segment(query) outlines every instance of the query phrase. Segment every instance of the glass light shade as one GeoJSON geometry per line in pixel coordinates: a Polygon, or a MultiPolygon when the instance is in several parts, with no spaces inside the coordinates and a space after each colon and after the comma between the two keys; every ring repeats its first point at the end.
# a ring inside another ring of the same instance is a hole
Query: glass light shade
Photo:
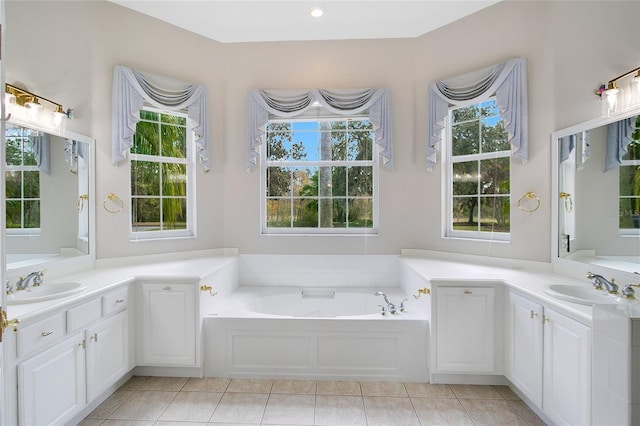
{"type": "Polygon", "coordinates": [[[10,93],[5,93],[5,99],[4,97],[5,103],[5,105],[14,104],[16,103],[16,97],[14,94],[10,93]]]}
{"type": "Polygon", "coordinates": [[[640,105],[640,74],[631,79],[630,82],[630,104],[631,106],[635,106],[640,105]]]}
{"type": "Polygon", "coordinates": [[[324,9],[320,7],[318,7],[311,9],[310,12],[309,12],[311,16],[315,18],[318,18],[324,15],[324,9]]]}
{"type": "Polygon", "coordinates": [[[607,114],[615,112],[617,107],[619,89],[617,88],[606,89],[603,95],[606,101],[607,105],[607,114]]]}

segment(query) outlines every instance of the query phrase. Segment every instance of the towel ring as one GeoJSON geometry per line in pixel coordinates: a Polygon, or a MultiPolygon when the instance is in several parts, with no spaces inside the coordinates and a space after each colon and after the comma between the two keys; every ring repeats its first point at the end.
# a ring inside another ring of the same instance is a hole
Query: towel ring
{"type": "Polygon", "coordinates": [[[560,192],[558,196],[564,200],[564,205],[566,212],[571,212],[573,208],[573,204],[571,194],[564,192],[560,192]]]}
{"type": "Polygon", "coordinates": [[[535,193],[536,192],[528,192],[524,194],[518,199],[517,206],[521,211],[528,212],[535,212],[540,207],[541,203],[540,199],[539,198],[535,193]],[[535,200],[536,204],[534,208],[530,209],[522,208],[521,204],[523,200],[535,200]]]}
{"type": "Polygon", "coordinates": [[[115,194],[111,193],[109,193],[103,201],[103,207],[107,212],[112,214],[119,213],[124,207],[124,202],[120,197],[115,194]],[[107,207],[107,201],[111,204],[119,205],[119,207],[115,209],[111,209],[107,207]]]}

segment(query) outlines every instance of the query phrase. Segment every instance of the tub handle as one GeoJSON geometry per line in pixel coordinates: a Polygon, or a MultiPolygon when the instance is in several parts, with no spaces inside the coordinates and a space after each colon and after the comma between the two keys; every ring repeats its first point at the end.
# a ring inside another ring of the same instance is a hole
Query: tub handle
{"type": "Polygon", "coordinates": [[[430,289],[425,287],[426,288],[422,288],[418,289],[418,295],[414,295],[412,296],[416,299],[418,299],[422,296],[420,295],[430,295],[430,289]]]}
{"type": "Polygon", "coordinates": [[[209,286],[204,284],[200,286],[200,290],[204,292],[209,292],[210,297],[211,296],[214,296],[218,294],[217,292],[212,292],[212,286],[209,286]]]}

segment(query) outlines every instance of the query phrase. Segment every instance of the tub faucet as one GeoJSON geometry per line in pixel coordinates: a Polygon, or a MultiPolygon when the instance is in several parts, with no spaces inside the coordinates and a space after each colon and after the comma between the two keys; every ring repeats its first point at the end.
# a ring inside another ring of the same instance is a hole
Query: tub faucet
{"type": "Polygon", "coordinates": [[[593,287],[599,290],[603,289],[610,293],[614,294],[618,294],[618,285],[616,285],[613,278],[609,281],[601,275],[592,273],[587,271],[587,278],[592,280],[593,287]]]}
{"type": "Polygon", "coordinates": [[[387,306],[381,306],[382,310],[382,315],[384,315],[388,312],[391,314],[398,314],[398,309],[400,312],[404,311],[404,303],[408,299],[404,299],[400,304],[400,308],[399,310],[393,302],[392,303],[388,296],[379,290],[378,292],[374,293],[374,296],[382,296],[387,306]]]}
{"type": "Polygon", "coordinates": [[[43,279],[42,277],[47,270],[42,271],[37,271],[29,273],[26,277],[20,277],[16,283],[15,288],[17,290],[24,290],[28,288],[30,281],[33,281],[33,286],[38,286],[42,284],[43,279]]]}

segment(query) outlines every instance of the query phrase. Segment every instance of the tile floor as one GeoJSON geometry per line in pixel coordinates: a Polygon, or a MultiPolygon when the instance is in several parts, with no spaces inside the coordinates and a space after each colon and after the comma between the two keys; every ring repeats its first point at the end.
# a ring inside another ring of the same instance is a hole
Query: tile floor
{"type": "Polygon", "coordinates": [[[81,422],[80,426],[151,426],[203,425],[212,426],[283,425],[368,426],[483,425],[545,425],[507,386],[451,385],[435,385],[420,383],[356,382],[255,379],[144,377],[134,376],[81,422]]]}

